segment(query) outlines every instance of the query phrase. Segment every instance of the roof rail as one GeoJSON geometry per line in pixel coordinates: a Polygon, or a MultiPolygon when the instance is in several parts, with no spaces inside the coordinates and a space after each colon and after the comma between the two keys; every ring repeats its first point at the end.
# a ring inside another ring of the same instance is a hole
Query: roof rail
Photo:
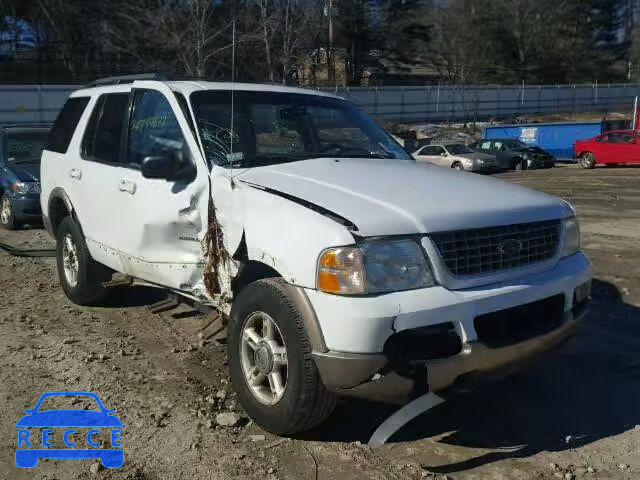
{"type": "Polygon", "coordinates": [[[141,74],[137,74],[107,77],[95,80],[86,85],[86,88],[101,86],[118,85],[128,83],[132,83],[137,80],[168,80],[168,76],[158,73],[145,73],[141,74]]]}

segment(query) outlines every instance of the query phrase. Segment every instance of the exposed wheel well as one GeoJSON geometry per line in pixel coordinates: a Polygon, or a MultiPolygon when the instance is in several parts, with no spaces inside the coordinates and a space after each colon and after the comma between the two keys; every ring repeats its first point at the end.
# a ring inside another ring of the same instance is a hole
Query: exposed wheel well
{"type": "Polygon", "coordinates": [[[71,214],[62,198],[56,197],[50,201],[48,214],[51,227],[53,235],[56,236],[60,224],[65,217],[71,214]]]}
{"type": "Polygon", "coordinates": [[[281,275],[274,269],[268,265],[265,264],[258,261],[246,260],[242,265],[238,275],[232,280],[232,289],[234,297],[246,286],[255,281],[268,278],[281,277],[281,275]]]}

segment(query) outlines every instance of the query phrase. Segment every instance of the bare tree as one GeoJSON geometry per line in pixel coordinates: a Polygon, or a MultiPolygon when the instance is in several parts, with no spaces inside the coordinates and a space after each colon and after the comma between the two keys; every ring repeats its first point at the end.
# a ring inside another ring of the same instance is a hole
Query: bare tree
{"type": "Polygon", "coordinates": [[[154,5],[135,3],[126,4],[118,14],[120,22],[110,29],[107,39],[110,48],[125,53],[146,65],[158,67],[174,64],[173,69],[190,76],[203,77],[221,64],[228,63],[227,59],[220,58],[231,48],[230,36],[232,20],[229,16],[223,19],[216,14],[216,4],[210,0],[184,0],[180,2],[168,0],[155,0],[154,5]]]}
{"type": "Polygon", "coordinates": [[[298,63],[314,49],[309,46],[318,34],[321,22],[322,8],[319,0],[255,0],[259,12],[261,36],[265,51],[265,58],[269,79],[273,83],[276,79],[276,67],[280,68],[280,81],[285,84],[294,75],[298,68],[298,63]],[[303,48],[305,43],[307,48],[303,48]]]}
{"type": "Polygon", "coordinates": [[[272,62],[272,38],[274,34],[274,28],[275,26],[274,17],[271,12],[273,8],[273,0],[256,0],[260,13],[260,18],[262,34],[262,39],[264,44],[266,65],[269,79],[270,82],[275,82],[275,75],[272,62]]]}

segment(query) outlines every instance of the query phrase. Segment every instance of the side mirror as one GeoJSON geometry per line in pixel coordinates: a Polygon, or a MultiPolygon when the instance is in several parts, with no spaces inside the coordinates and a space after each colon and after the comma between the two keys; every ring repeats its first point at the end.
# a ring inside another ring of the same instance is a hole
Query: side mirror
{"type": "Polygon", "coordinates": [[[163,154],[145,157],[142,162],[141,169],[142,174],[145,178],[156,179],[170,179],[176,172],[179,166],[178,159],[174,152],[163,152],[163,154]]]}
{"type": "Polygon", "coordinates": [[[448,155],[446,152],[442,152],[440,155],[440,156],[445,157],[449,156],[448,155]]]}

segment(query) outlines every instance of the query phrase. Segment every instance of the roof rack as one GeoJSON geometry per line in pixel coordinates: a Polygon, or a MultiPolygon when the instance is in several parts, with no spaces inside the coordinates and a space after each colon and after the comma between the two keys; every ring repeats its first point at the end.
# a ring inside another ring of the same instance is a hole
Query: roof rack
{"type": "Polygon", "coordinates": [[[86,88],[101,86],[118,85],[128,83],[132,83],[137,80],[156,80],[165,81],[169,79],[166,75],[158,73],[145,73],[141,74],[137,74],[107,77],[95,80],[86,85],[86,88]]]}

